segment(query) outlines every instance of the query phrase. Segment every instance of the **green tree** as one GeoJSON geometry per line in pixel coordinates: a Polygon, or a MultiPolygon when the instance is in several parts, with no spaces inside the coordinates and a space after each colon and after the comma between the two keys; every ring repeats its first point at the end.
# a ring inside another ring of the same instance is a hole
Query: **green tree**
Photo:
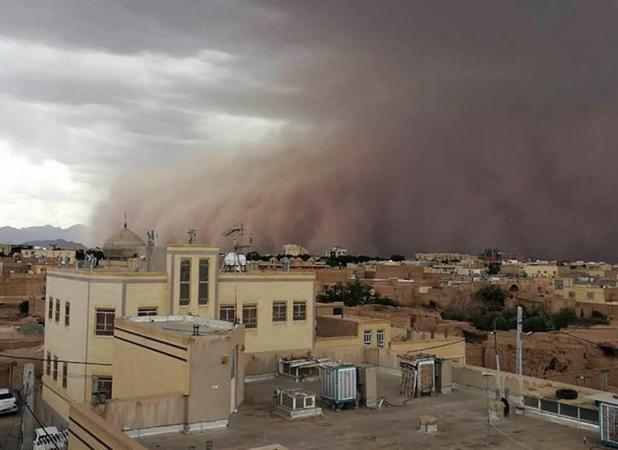
{"type": "Polygon", "coordinates": [[[357,306],[367,304],[378,304],[390,306],[398,306],[399,304],[394,300],[376,293],[367,285],[358,280],[355,280],[345,284],[339,282],[326,288],[323,293],[316,295],[318,301],[327,303],[332,302],[342,302],[347,306],[357,306]]]}
{"type": "Polygon", "coordinates": [[[554,325],[557,329],[565,328],[577,322],[577,314],[573,308],[563,308],[551,318],[554,325]]]}
{"type": "Polygon", "coordinates": [[[490,275],[496,275],[500,273],[501,268],[501,264],[498,262],[490,262],[487,266],[487,273],[490,275]]]}
{"type": "Polygon", "coordinates": [[[483,287],[473,294],[473,298],[477,301],[481,302],[484,307],[487,311],[501,311],[504,307],[506,296],[504,291],[498,286],[492,285],[483,287]]]}
{"type": "Polygon", "coordinates": [[[522,324],[524,332],[541,332],[546,331],[550,328],[548,321],[546,317],[541,315],[534,315],[536,316],[531,316],[524,319],[522,324]]]}
{"type": "Polygon", "coordinates": [[[261,256],[260,255],[257,251],[251,251],[246,254],[246,259],[249,261],[256,261],[260,260],[261,256]]]}

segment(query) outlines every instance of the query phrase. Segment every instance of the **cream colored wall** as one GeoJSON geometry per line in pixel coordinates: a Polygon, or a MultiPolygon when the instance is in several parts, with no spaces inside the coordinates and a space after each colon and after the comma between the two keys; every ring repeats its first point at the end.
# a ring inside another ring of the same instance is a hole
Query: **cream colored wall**
{"type": "Polygon", "coordinates": [[[180,425],[184,423],[186,412],[186,397],[179,393],[177,394],[159,395],[151,397],[121,399],[115,399],[108,402],[103,413],[105,420],[118,429],[139,429],[155,427],[166,425],[180,425]]]}
{"type": "Polygon", "coordinates": [[[242,321],[242,308],[244,304],[257,304],[257,313],[258,323],[256,329],[247,329],[245,343],[247,353],[258,352],[281,351],[305,349],[310,350],[313,344],[314,326],[314,275],[262,274],[226,274],[219,275],[218,296],[218,305],[236,305],[236,315],[242,321]],[[274,301],[287,301],[287,320],[283,322],[272,322],[272,305],[274,301]],[[293,321],[293,301],[305,301],[307,306],[307,320],[299,321],[293,321]]]}
{"type": "Polygon", "coordinates": [[[357,331],[356,335],[329,337],[324,337],[320,336],[315,338],[314,348],[331,348],[341,346],[351,346],[356,345],[368,348],[377,348],[377,330],[384,330],[384,347],[388,346],[391,339],[391,328],[389,322],[375,321],[359,321],[345,320],[345,317],[342,321],[355,323],[357,327],[357,331]],[[364,331],[371,331],[371,343],[368,345],[364,343],[364,331]]]}
{"type": "Polygon", "coordinates": [[[216,302],[218,265],[218,255],[219,249],[214,247],[197,245],[174,245],[167,247],[167,267],[170,283],[173,281],[173,286],[170,286],[173,300],[173,314],[186,314],[190,313],[204,317],[214,317],[217,309],[216,302]],[[190,303],[188,306],[180,306],[179,296],[180,292],[180,262],[187,259],[191,261],[191,270],[190,303]],[[198,305],[198,298],[199,271],[199,259],[209,259],[209,294],[208,305],[198,305]]]}
{"type": "Polygon", "coordinates": [[[119,339],[114,339],[113,346],[113,376],[118,382],[113,384],[113,398],[130,398],[157,395],[163,395],[176,393],[189,394],[189,367],[188,363],[189,355],[189,339],[176,338],[169,333],[163,332],[147,325],[137,326],[126,320],[118,319],[116,324],[118,328],[115,333],[120,337],[181,358],[187,359],[187,362],[133,344],[119,339]],[[149,339],[149,337],[188,349],[186,351],[149,339]],[[134,381],[148,379],[146,383],[134,381]],[[119,382],[128,379],[129,383],[119,382]],[[121,330],[131,331],[130,333],[121,330]]]}
{"type": "Polygon", "coordinates": [[[168,286],[167,282],[157,282],[159,283],[137,284],[127,284],[127,293],[126,316],[132,316],[137,315],[139,308],[146,307],[158,307],[158,315],[166,315],[170,314],[168,298],[168,286]]]}
{"type": "MultiPolygon", "coordinates": [[[[123,283],[126,285],[126,314],[136,314],[138,306],[158,306],[161,314],[166,314],[168,309],[166,276],[159,274],[137,274],[99,273],[68,271],[49,271],[47,277],[47,304],[50,296],[61,300],[60,322],[55,323],[55,315],[51,322],[47,318],[45,337],[45,358],[48,350],[60,360],[84,361],[91,363],[112,364],[113,336],[95,336],[96,308],[115,308],[117,318],[122,314],[123,283]],[[70,302],[70,327],[64,326],[64,309],[66,300],[70,302]]],[[[92,376],[112,376],[112,367],[101,365],[86,365],[68,364],[68,389],[62,388],[62,363],[59,363],[58,378],[55,382],[51,376],[44,378],[44,396],[51,399],[53,407],[66,419],[68,411],[67,405],[54,407],[61,401],[45,390],[55,390],[59,395],[55,395],[77,402],[90,402],[92,391],[92,376]]]]}
{"type": "Polygon", "coordinates": [[[244,399],[244,391],[245,359],[242,347],[245,340],[243,327],[236,327],[232,332],[221,336],[215,335],[196,338],[191,338],[190,357],[191,384],[188,402],[188,423],[195,423],[226,419],[230,416],[232,410],[241,404],[244,399]],[[239,350],[235,376],[235,386],[232,386],[231,380],[232,359],[235,347],[239,350]],[[232,408],[232,387],[235,389],[234,394],[235,403],[232,408]]]}
{"type": "Polygon", "coordinates": [[[261,352],[287,350],[310,349],[313,343],[314,325],[314,288],[315,274],[284,274],[220,273],[218,266],[218,248],[199,245],[169,245],[167,249],[167,264],[171,291],[173,306],[172,313],[181,314],[189,313],[209,318],[219,318],[219,306],[225,304],[237,304],[237,318],[242,319],[242,304],[258,304],[258,329],[248,329],[246,333],[246,352],[261,352]],[[180,262],[185,259],[191,260],[191,276],[190,305],[182,308],[179,303],[180,280],[180,262]],[[209,259],[209,303],[205,306],[198,306],[199,259],[209,259]],[[284,322],[272,322],[272,301],[284,301],[288,302],[288,320],[284,322]],[[293,302],[302,300],[307,302],[307,319],[303,321],[293,321],[293,302]]]}
{"type": "Polygon", "coordinates": [[[68,421],[70,404],[72,401],[63,389],[59,389],[53,381],[44,375],[42,380],[43,382],[42,397],[44,402],[48,405],[62,417],[68,421]]]}
{"type": "Polygon", "coordinates": [[[522,267],[527,276],[532,277],[553,277],[557,276],[558,272],[558,266],[554,264],[544,264],[538,265],[530,264],[526,264],[522,267]]]}
{"type": "MultiPolygon", "coordinates": [[[[79,317],[86,317],[88,309],[88,294],[89,286],[88,281],[58,278],[47,274],[46,322],[44,352],[45,359],[49,350],[53,358],[54,354],[61,360],[87,361],[86,351],[87,333],[87,322],[79,317]],[[55,321],[55,314],[50,321],[47,314],[49,306],[49,297],[53,297],[53,303],[57,299],[61,300],[60,317],[59,323],[55,321]],[[70,324],[66,328],[64,320],[64,310],[66,301],[70,301],[70,324]]],[[[68,406],[64,400],[83,401],[87,379],[86,366],[68,364],[68,382],[67,389],[62,388],[62,363],[58,364],[58,377],[55,382],[51,376],[45,375],[43,379],[43,398],[48,401],[64,418],[68,418],[68,406]]],[[[44,363],[44,372],[46,375],[46,363],[44,363]]]]}
{"type": "Polygon", "coordinates": [[[567,299],[574,299],[569,292],[574,292],[575,296],[574,298],[576,302],[591,303],[601,303],[601,304],[606,302],[605,295],[605,289],[596,286],[576,285],[572,285],[568,286],[565,286],[564,289],[556,291],[559,295],[567,299]],[[594,297],[593,299],[588,299],[588,295],[589,291],[593,293],[594,297]]]}
{"type": "Polygon", "coordinates": [[[72,404],[70,410],[70,416],[72,420],[69,423],[70,432],[68,450],[84,450],[110,448],[116,450],[147,450],[138,441],[130,438],[123,433],[120,428],[107,422],[93,411],[88,404],[72,404]]]}

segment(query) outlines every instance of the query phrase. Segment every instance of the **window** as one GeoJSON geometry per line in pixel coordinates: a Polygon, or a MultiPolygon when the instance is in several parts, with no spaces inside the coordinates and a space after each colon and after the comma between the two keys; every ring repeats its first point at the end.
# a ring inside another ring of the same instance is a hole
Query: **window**
{"type": "Polygon", "coordinates": [[[70,324],[70,302],[66,301],[68,302],[65,302],[65,326],[69,326],[70,324]]]}
{"type": "Polygon", "coordinates": [[[51,375],[51,354],[48,350],[47,355],[46,368],[46,372],[48,376],[51,375]]]}
{"type": "Polygon", "coordinates": [[[371,345],[372,337],[372,331],[370,330],[365,330],[363,336],[363,343],[366,345],[371,345]]]}
{"type": "Polygon", "coordinates": [[[595,298],[595,292],[593,291],[588,291],[587,294],[587,299],[590,300],[594,300],[595,298]]]}
{"type": "Polygon", "coordinates": [[[112,336],[113,334],[114,327],[115,309],[96,309],[96,322],[95,335],[104,336],[112,336]]]}
{"type": "Polygon", "coordinates": [[[189,305],[190,301],[190,292],[191,270],[191,260],[182,260],[180,263],[180,297],[179,302],[181,306],[185,306],[189,305]]]}
{"type": "Polygon", "coordinates": [[[558,413],[558,404],[556,401],[544,399],[540,399],[541,406],[541,410],[553,413],[558,413]]]}
{"type": "Polygon", "coordinates": [[[56,299],[55,304],[55,321],[58,322],[60,321],[60,300],[58,299],[56,299]]]}
{"type": "Polygon", "coordinates": [[[384,339],[385,337],[384,330],[377,330],[376,336],[377,338],[377,346],[381,348],[384,347],[384,339]]]}
{"type": "Polygon", "coordinates": [[[568,295],[570,299],[575,299],[576,297],[576,295],[575,291],[569,291],[568,295]]]}
{"type": "Polygon", "coordinates": [[[63,388],[67,388],[68,380],[68,364],[67,362],[63,362],[62,371],[62,386],[63,388]]]}
{"type": "Polygon", "coordinates": [[[112,376],[93,376],[92,381],[93,381],[92,392],[92,400],[93,404],[103,404],[107,402],[112,396],[112,376]]]}
{"type": "Polygon", "coordinates": [[[293,320],[306,320],[306,302],[304,301],[295,301],[293,305],[293,320]]]}
{"type": "Polygon", "coordinates": [[[561,415],[565,415],[573,418],[578,419],[578,407],[575,405],[560,403],[559,406],[560,413],[561,415]]]}
{"type": "Polygon", "coordinates": [[[158,308],[156,307],[140,307],[139,306],[137,315],[140,316],[156,316],[158,313],[158,308]]]}
{"type": "Polygon", "coordinates": [[[580,420],[593,423],[596,424],[598,423],[598,411],[580,407],[579,410],[579,414],[580,420]]]}
{"type": "Polygon", "coordinates": [[[56,356],[54,356],[53,361],[53,380],[56,381],[58,377],[58,357],[56,356]]]}
{"type": "Polygon", "coordinates": [[[220,308],[220,314],[219,316],[220,320],[229,322],[234,323],[236,319],[235,308],[235,306],[231,305],[222,305],[220,308]]]}
{"type": "Polygon", "coordinates": [[[246,328],[257,328],[257,305],[243,305],[243,323],[246,328]]]}
{"type": "Polygon", "coordinates": [[[286,302],[276,301],[278,302],[273,302],[273,313],[272,318],[273,322],[279,322],[286,321],[287,319],[287,304],[286,302]]]}
{"type": "Polygon", "coordinates": [[[209,268],[209,261],[206,259],[199,259],[199,274],[198,297],[198,304],[203,305],[208,304],[208,290],[209,268]]]}
{"type": "Polygon", "coordinates": [[[48,310],[48,319],[51,320],[52,320],[53,316],[53,301],[52,297],[49,297],[48,310]]]}

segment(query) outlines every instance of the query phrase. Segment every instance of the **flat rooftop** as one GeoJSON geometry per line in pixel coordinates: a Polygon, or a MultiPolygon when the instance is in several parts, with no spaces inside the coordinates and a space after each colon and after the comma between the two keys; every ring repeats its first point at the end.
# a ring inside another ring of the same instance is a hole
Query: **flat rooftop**
{"type": "Polygon", "coordinates": [[[589,450],[598,441],[597,434],[523,416],[515,415],[492,426],[487,423],[487,398],[481,394],[459,391],[437,396],[414,399],[404,405],[398,395],[400,377],[379,373],[378,382],[379,396],[388,400],[393,405],[375,410],[364,408],[335,412],[325,408],[323,416],[291,421],[273,415],[273,388],[300,388],[310,392],[319,393],[318,382],[295,383],[283,377],[245,385],[245,401],[231,418],[229,427],[223,430],[186,434],[157,435],[138,440],[149,449],[184,450],[188,448],[205,448],[206,442],[211,441],[214,449],[246,449],[274,444],[283,445],[290,449],[372,449],[393,450],[419,448],[424,450],[437,449],[478,450],[496,448],[512,450],[533,449],[537,450],[550,449],[589,450]],[[434,434],[422,434],[415,428],[419,415],[432,415],[438,418],[438,432],[434,434]]]}
{"type": "Polygon", "coordinates": [[[365,316],[361,316],[349,314],[344,313],[343,317],[340,315],[322,315],[317,318],[328,318],[359,323],[366,323],[364,324],[373,323],[383,323],[388,322],[388,318],[380,318],[365,316]]]}
{"type": "Polygon", "coordinates": [[[200,335],[226,334],[230,332],[234,329],[235,325],[230,322],[194,316],[184,315],[169,315],[167,316],[132,316],[126,318],[131,322],[147,325],[158,328],[162,330],[169,331],[185,335],[194,335],[196,328],[200,335]]]}

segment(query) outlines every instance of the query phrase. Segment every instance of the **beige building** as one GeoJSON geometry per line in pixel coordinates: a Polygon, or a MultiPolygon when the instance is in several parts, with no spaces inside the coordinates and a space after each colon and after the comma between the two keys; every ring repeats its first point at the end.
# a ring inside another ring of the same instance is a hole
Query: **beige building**
{"type": "Polygon", "coordinates": [[[528,263],[526,264],[522,264],[522,269],[527,277],[556,277],[558,274],[558,268],[557,264],[553,263],[528,263]]]}
{"type": "Polygon", "coordinates": [[[441,334],[433,332],[418,332],[405,328],[392,326],[389,319],[350,315],[345,313],[341,315],[325,315],[329,312],[325,304],[320,304],[321,311],[316,319],[317,328],[313,355],[335,359],[341,359],[347,362],[369,362],[394,369],[399,369],[399,359],[401,355],[429,354],[442,359],[446,359],[465,365],[466,357],[466,348],[465,339],[460,336],[451,336],[445,331],[441,334]]]}
{"type": "Polygon", "coordinates": [[[134,317],[126,319],[118,319],[115,326],[113,346],[113,380],[112,400],[108,401],[102,413],[106,420],[126,430],[154,433],[164,431],[200,430],[226,426],[228,418],[244,399],[244,327],[228,322],[191,316],[168,316],[134,317]]]}
{"type": "Polygon", "coordinates": [[[114,385],[111,399],[105,399],[105,406],[71,402],[69,410],[70,424],[69,449],[111,448],[116,449],[143,449],[138,442],[130,441],[128,437],[187,431],[200,431],[227,426],[228,418],[244,399],[244,359],[243,355],[244,327],[227,322],[190,316],[169,316],[132,317],[116,321],[113,345],[113,373],[114,385]]]}
{"type": "MultiPolygon", "coordinates": [[[[268,273],[234,272],[222,273],[219,269],[219,248],[201,245],[169,245],[165,252],[162,272],[123,272],[107,270],[50,270],[47,274],[45,357],[45,374],[43,378],[43,399],[66,420],[69,412],[69,402],[99,402],[111,397],[113,382],[113,354],[115,321],[117,317],[163,315],[190,315],[244,324],[246,331],[245,350],[249,354],[247,372],[252,373],[274,371],[276,356],[287,353],[304,353],[312,349],[314,330],[314,274],[272,272],[268,273]],[[72,364],[65,361],[80,361],[88,364],[72,364]]],[[[122,249],[115,247],[118,255],[122,255],[122,249]]],[[[107,241],[108,247],[115,243],[107,241]]]]}
{"type": "Polygon", "coordinates": [[[391,328],[390,323],[384,320],[367,317],[346,315],[342,316],[332,316],[322,315],[316,318],[316,350],[341,346],[363,346],[367,348],[383,348],[389,345],[391,338],[391,328]]]}
{"type": "Polygon", "coordinates": [[[21,257],[26,258],[54,260],[60,263],[71,265],[75,264],[76,258],[76,250],[60,249],[49,249],[36,247],[32,249],[21,249],[21,257]]]}
{"type": "Polygon", "coordinates": [[[554,289],[555,287],[555,294],[564,298],[581,303],[591,303],[600,304],[618,302],[618,288],[606,286],[589,284],[575,284],[572,279],[568,278],[555,280],[554,289]]]}
{"type": "Polygon", "coordinates": [[[46,327],[44,356],[46,360],[43,380],[43,399],[64,418],[68,417],[69,402],[102,401],[97,393],[106,393],[110,398],[112,382],[112,352],[115,317],[155,314],[169,314],[167,298],[167,278],[165,274],[136,273],[117,273],[90,271],[51,271],[47,273],[46,327]],[[88,364],[70,364],[63,361],[80,361],[88,364]]]}
{"type": "Polygon", "coordinates": [[[308,254],[308,250],[301,245],[297,244],[286,244],[284,245],[283,246],[283,254],[285,255],[296,256],[294,257],[308,254]]]}

